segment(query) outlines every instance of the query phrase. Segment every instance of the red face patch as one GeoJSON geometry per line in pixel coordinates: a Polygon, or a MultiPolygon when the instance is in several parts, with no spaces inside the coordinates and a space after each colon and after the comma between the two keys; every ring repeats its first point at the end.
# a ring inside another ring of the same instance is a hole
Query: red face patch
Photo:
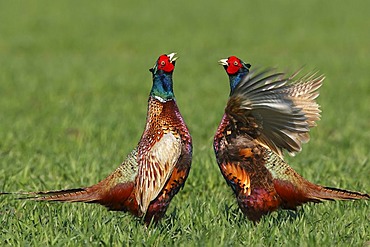
{"type": "Polygon", "coordinates": [[[228,58],[227,63],[228,61],[228,66],[226,70],[228,74],[234,74],[238,72],[240,68],[244,67],[243,66],[240,59],[234,56],[232,56],[228,58]]]}
{"type": "Polygon", "coordinates": [[[174,70],[174,66],[170,61],[169,57],[166,55],[162,55],[158,58],[157,63],[157,68],[158,70],[162,70],[168,73],[172,72],[174,70]]]}

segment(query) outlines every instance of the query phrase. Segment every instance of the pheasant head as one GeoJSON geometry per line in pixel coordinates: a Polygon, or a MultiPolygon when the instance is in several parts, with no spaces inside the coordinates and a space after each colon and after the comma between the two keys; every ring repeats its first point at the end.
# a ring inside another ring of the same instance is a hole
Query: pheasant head
{"type": "Polygon", "coordinates": [[[175,61],[177,60],[176,53],[172,53],[167,55],[165,54],[161,55],[156,62],[153,68],[149,69],[153,76],[153,85],[151,90],[150,95],[163,102],[174,99],[173,85],[172,76],[175,66],[175,61]]]}
{"type": "Polygon", "coordinates": [[[230,56],[229,58],[219,60],[219,64],[223,66],[229,76],[230,86],[231,91],[230,94],[231,94],[240,82],[244,77],[244,76],[248,74],[251,66],[250,64],[247,64],[238,58],[234,56],[230,56]]]}

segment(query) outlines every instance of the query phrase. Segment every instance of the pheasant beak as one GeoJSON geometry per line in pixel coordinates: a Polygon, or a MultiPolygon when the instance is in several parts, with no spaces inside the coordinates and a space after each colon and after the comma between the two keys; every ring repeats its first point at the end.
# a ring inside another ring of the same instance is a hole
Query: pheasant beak
{"type": "Polygon", "coordinates": [[[175,62],[178,58],[177,56],[176,58],[177,53],[172,53],[168,55],[167,55],[171,63],[175,62]]]}
{"type": "Polygon", "coordinates": [[[219,64],[223,66],[228,66],[228,59],[222,59],[218,61],[219,64]]]}

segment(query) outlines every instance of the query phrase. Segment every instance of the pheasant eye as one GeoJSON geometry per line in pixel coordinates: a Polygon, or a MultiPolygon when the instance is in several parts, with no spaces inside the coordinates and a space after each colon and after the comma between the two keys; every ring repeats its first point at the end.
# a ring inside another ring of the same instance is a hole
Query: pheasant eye
{"type": "Polygon", "coordinates": [[[236,61],[234,61],[234,66],[238,66],[238,62],[236,61]]]}
{"type": "Polygon", "coordinates": [[[165,61],[161,61],[161,65],[164,66],[166,64],[165,61]]]}

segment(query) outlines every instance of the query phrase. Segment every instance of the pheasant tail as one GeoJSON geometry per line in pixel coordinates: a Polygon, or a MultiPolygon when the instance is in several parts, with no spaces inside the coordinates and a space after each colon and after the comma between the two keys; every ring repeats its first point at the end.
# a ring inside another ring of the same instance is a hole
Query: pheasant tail
{"type": "Polygon", "coordinates": [[[99,183],[88,187],[71,189],[51,191],[28,192],[12,193],[7,193],[10,194],[25,195],[26,197],[19,199],[25,199],[41,201],[77,202],[94,203],[101,204],[111,210],[121,210],[125,211],[130,210],[133,214],[137,214],[137,210],[131,208],[135,203],[128,200],[132,194],[134,186],[134,180],[137,174],[137,149],[134,149],[127,157],[125,161],[110,175],[99,183]]]}
{"type": "Polygon", "coordinates": [[[95,185],[89,187],[63,190],[51,191],[30,192],[20,193],[17,194],[28,195],[27,197],[19,199],[26,199],[40,201],[47,201],[70,202],[74,202],[97,203],[107,207],[109,210],[118,210],[127,211],[127,201],[132,193],[134,185],[134,182],[122,183],[117,183],[110,187],[109,183],[112,176],[109,176],[108,178],[95,185]]]}
{"type": "Polygon", "coordinates": [[[345,190],[337,188],[316,186],[319,188],[311,189],[309,190],[307,194],[310,198],[315,198],[321,200],[349,200],[366,199],[370,199],[370,195],[363,193],[345,190]]]}
{"type": "Polygon", "coordinates": [[[272,175],[274,187],[283,202],[282,208],[294,209],[306,202],[321,202],[324,200],[347,200],[370,199],[368,194],[356,192],[335,188],[325,187],[312,183],[305,179],[296,172],[283,160],[277,155],[270,151],[266,154],[270,157],[266,163],[266,167],[272,175]]]}
{"type": "Polygon", "coordinates": [[[21,198],[19,199],[27,199],[41,201],[50,201],[73,202],[95,202],[100,201],[101,197],[96,189],[95,190],[89,187],[85,188],[81,188],[71,189],[52,191],[45,191],[35,192],[23,193],[30,196],[29,197],[21,198]]]}

